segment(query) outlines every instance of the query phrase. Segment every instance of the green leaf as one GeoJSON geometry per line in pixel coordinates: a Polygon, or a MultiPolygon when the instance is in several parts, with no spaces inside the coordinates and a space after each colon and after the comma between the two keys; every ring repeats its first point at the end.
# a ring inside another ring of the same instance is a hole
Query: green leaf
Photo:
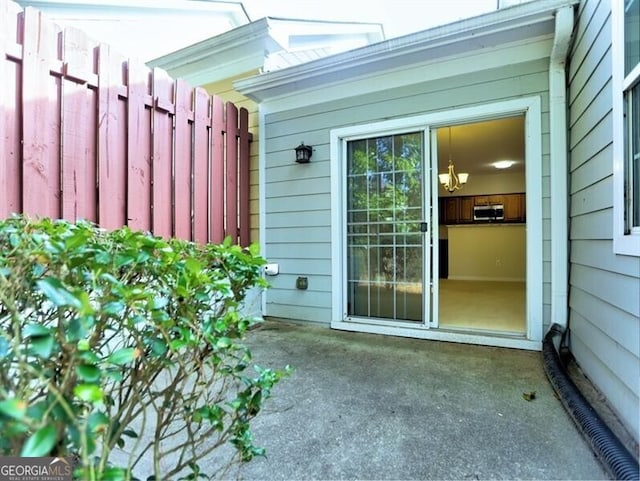
{"type": "Polygon", "coordinates": [[[27,409],[27,404],[25,401],[18,399],[14,398],[12,399],[8,399],[0,402],[0,413],[17,420],[21,420],[25,416],[27,409]]]}
{"type": "Polygon", "coordinates": [[[131,478],[127,475],[127,471],[123,468],[109,467],[102,473],[101,481],[125,481],[131,478]]]}
{"type": "Polygon", "coordinates": [[[82,350],[79,354],[79,358],[83,360],[85,363],[90,364],[96,364],[100,362],[100,359],[97,354],[96,354],[92,351],[86,350],[82,350]]]}
{"type": "Polygon", "coordinates": [[[55,278],[49,277],[37,281],[36,283],[38,287],[47,298],[55,305],[59,307],[68,306],[74,307],[78,309],[82,307],[82,302],[76,296],[63,286],[61,282],[55,278]]]}
{"type": "Polygon", "coordinates": [[[25,457],[41,457],[49,454],[53,448],[57,439],[56,427],[52,425],[47,425],[37,431],[27,440],[22,449],[20,456],[25,457]]]}
{"type": "Polygon", "coordinates": [[[122,365],[132,362],[139,354],[137,350],[133,348],[121,348],[110,355],[107,359],[107,361],[113,364],[122,365]]]}
{"type": "Polygon", "coordinates": [[[185,266],[186,270],[192,273],[197,273],[201,271],[202,270],[202,266],[200,262],[193,258],[188,258],[185,262],[185,266]]]}
{"type": "Polygon", "coordinates": [[[50,334],[50,329],[40,324],[31,323],[25,326],[22,332],[23,337],[41,336],[45,336],[50,334]]]}
{"type": "Polygon", "coordinates": [[[109,315],[118,315],[125,310],[125,304],[119,301],[112,301],[105,304],[102,308],[102,313],[109,315]]]}
{"type": "Polygon", "coordinates": [[[109,425],[109,418],[102,412],[93,412],[88,419],[88,427],[91,431],[95,432],[101,428],[109,425]]]}
{"type": "Polygon", "coordinates": [[[29,406],[27,410],[27,415],[33,420],[37,420],[41,421],[47,412],[49,405],[46,400],[43,400],[29,406]]]}
{"type": "Polygon", "coordinates": [[[101,371],[97,366],[83,364],[76,367],[76,371],[79,377],[83,380],[89,382],[95,382],[99,380],[101,376],[101,371]]]}
{"type": "Polygon", "coordinates": [[[167,351],[167,345],[164,339],[160,339],[156,338],[156,339],[151,340],[151,349],[153,353],[159,356],[160,356],[164,355],[167,351]]]}
{"type": "Polygon", "coordinates": [[[55,343],[55,338],[51,335],[47,335],[45,336],[39,336],[31,338],[30,350],[35,354],[43,359],[50,359],[55,343]]]}
{"type": "Polygon", "coordinates": [[[107,378],[112,380],[116,382],[121,382],[124,378],[123,373],[119,370],[108,370],[104,372],[104,376],[107,378]]]}
{"type": "Polygon", "coordinates": [[[104,396],[102,389],[98,385],[92,384],[80,384],[74,387],[74,395],[86,402],[96,403],[97,402],[101,402],[104,396]]]}
{"type": "Polygon", "coordinates": [[[122,435],[132,438],[137,438],[139,437],[138,434],[134,431],[130,429],[129,429],[122,431],[122,435]]]}

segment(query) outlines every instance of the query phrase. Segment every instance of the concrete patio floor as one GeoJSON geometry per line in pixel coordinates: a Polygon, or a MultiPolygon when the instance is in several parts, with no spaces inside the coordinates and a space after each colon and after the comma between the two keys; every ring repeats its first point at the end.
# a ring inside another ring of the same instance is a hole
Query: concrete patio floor
{"type": "Polygon", "coordinates": [[[447,479],[466,480],[501,479],[609,479],[606,472],[557,399],[544,373],[541,353],[515,350],[336,331],[320,326],[269,321],[250,333],[247,340],[257,364],[275,368],[290,364],[296,371],[277,386],[253,425],[255,444],[266,448],[266,455],[242,466],[238,472],[228,474],[247,480],[372,480],[447,479]],[[524,400],[523,393],[536,392],[533,401],[524,400]]]}

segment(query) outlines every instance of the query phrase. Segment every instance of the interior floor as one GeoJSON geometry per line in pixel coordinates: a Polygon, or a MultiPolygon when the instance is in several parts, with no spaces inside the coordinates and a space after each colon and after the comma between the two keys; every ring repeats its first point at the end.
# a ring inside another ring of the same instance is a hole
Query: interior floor
{"type": "Polygon", "coordinates": [[[526,287],[525,282],[474,281],[439,279],[439,328],[491,331],[522,334],[526,333],[526,287]]]}

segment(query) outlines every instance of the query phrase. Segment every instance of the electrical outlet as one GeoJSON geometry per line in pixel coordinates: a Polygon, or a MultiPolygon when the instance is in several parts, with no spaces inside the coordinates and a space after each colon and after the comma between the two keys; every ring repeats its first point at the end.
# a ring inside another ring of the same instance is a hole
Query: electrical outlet
{"type": "Polygon", "coordinates": [[[296,280],[296,287],[297,289],[306,290],[308,287],[308,278],[306,277],[298,277],[296,280]]]}

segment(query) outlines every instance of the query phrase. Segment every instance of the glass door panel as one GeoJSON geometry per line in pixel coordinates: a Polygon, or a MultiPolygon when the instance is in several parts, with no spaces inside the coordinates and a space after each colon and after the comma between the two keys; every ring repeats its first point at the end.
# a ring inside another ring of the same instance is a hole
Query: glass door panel
{"type": "Polygon", "coordinates": [[[395,320],[423,322],[424,317],[424,293],[425,259],[423,226],[425,197],[424,178],[424,133],[420,131],[351,141],[347,144],[347,315],[351,317],[365,317],[395,320]]]}

